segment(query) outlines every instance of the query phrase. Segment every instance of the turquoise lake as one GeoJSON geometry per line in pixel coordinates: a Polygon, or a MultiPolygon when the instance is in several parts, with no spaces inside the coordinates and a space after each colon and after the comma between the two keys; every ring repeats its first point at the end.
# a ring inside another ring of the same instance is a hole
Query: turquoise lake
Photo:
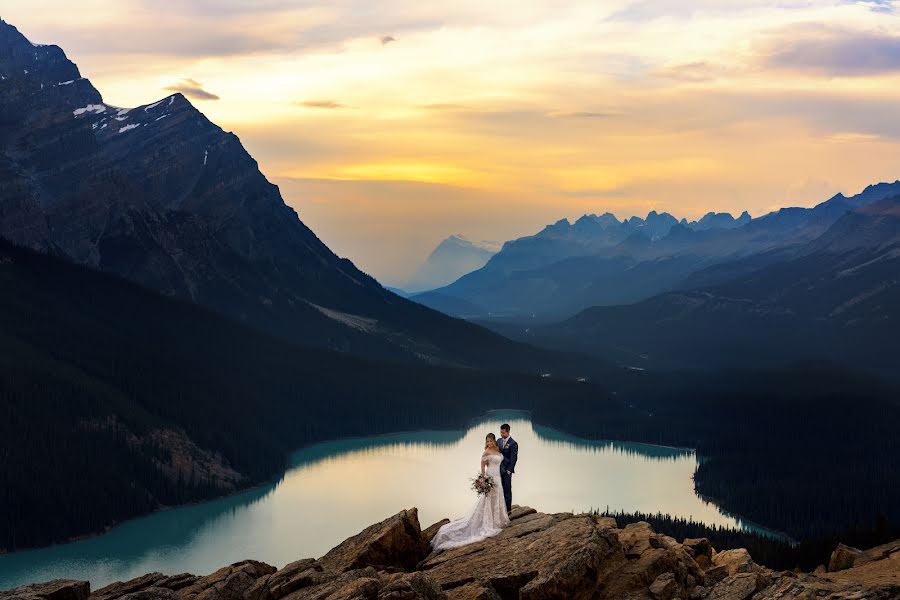
{"type": "Polygon", "coordinates": [[[219,500],[159,512],[121,524],[102,536],[58,546],[0,556],[0,589],[57,578],[89,579],[93,588],[149,572],[205,574],[232,562],[252,557],[279,567],[300,558],[321,556],[333,546],[367,526],[408,507],[417,506],[422,526],[464,514],[475,499],[468,482],[477,472],[486,432],[498,433],[501,422],[509,422],[521,449],[513,483],[514,503],[531,506],[543,512],[586,511],[592,508],[666,513],[712,524],[746,528],[752,527],[697,496],[691,479],[698,461],[694,451],[634,443],[588,441],[533,424],[526,413],[495,410],[474,422],[466,431],[446,432],[419,431],[322,443],[294,452],[291,467],[280,481],[219,500]]]}

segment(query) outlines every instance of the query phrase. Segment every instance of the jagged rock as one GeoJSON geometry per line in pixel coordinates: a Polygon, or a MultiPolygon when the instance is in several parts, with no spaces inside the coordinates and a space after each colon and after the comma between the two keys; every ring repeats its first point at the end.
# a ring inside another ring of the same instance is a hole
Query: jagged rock
{"type": "Polygon", "coordinates": [[[44,583],[34,584],[20,587],[6,591],[0,591],[0,599],[5,600],[86,600],[90,594],[90,586],[88,582],[84,581],[66,580],[58,579],[44,583]]]}
{"type": "Polygon", "coordinates": [[[645,551],[651,547],[650,539],[654,534],[650,524],[644,521],[628,524],[622,529],[618,531],[619,540],[627,557],[639,557],[645,551]]]}
{"type": "Polygon", "coordinates": [[[616,520],[612,517],[607,517],[595,515],[594,514],[593,519],[595,523],[598,527],[606,529],[617,529],[618,527],[616,520]]]}
{"type": "Polygon", "coordinates": [[[671,600],[675,595],[678,589],[678,584],[673,573],[669,572],[658,576],[650,586],[649,591],[656,600],[671,600]]]}
{"type": "Polygon", "coordinates": [[[834,581],[806,574],[796,575],[783,572],[773,583],[753,596],[753,600],[806,600],[823,598],[829,600],[897,600],[900,596],[900,584],[894,585],[867,585],[857,582],[845,580],[838,580],[834,581]]]}
{"type": "Polygon", "coordinates": [[[862,551],[856,548],[839,543],[831,555],[827,570],[830,572],[835,572],[853,567],[857,558],[862,555],[862,551]]]}
{"type": "Polygon", "coordinates": [[[151,586],[147,588],[131,593],[119,597],[119,600],[181,600],[182,597],[176,592],[167,588],[151,586]]]}
{"type": "Polygon", "coordinates": [[[361,598],[376,598],[382,583],[378,571],[371,567],[342,572],[332,571],[320,572],[320,577],[310,581],[312,585],[298,589],[285,597],[291,600],[316,600],[328,598],[330,600],[347,600],[361,598]]]}
{"type": "Polygon", "coordinates": [[[689,592],[702,577],[702,573],[696,563],[686,550],[679,546],[675,548],[647,548],[637,560],[629,560],[623,565],[613,569],[607,576],[601,597],[610,600],[617,600],[635,592],[648,589],[661,574],[672,573],[677,586],[689,592]]]}
{"type": "Polygon", "coordinates": [[[448,590],[447,597],[450,600],[502,600],[499,594],[493,588],[490,584],[475,582],[448,590]]]}
{"type": "Polygon", "coordinates": [[[198,578],[190,585],[181,589],[178,594],[185,600],[243,600],[245,592],[252,588],[259,578],[277,572],[274,567],[257,561],[247,560],[227,566],[207,576],[198,578]]]}
{"type": "Polygon", "coordinates": [[[385,576],[385,584],[380,590],[378,596],[379,600],[445,600],[447,596],[436,582],[425,574],[418,572],[410,573],[394,574],[385,576]]]}
{"type": "Polygon", "coordinates": [[[0,592],[0,600],[504,600],[512,597],[522,600],[581,599],[590,600],[900,600],[900,540],[854,554],[854,566],[835,572],[815,575],[772,571],[755,563],[744,548],[715,553],[707,539],[686,539],[683,544],[653,531],[647,523],[636,523],[621,530],[608,518],[585,514],[541,514],[527,507],[515,507],[510,526],[492,539],[443,552],[433,552],[411,567],[427,548],[427,535],[420,530],[416,509],[406,510],[353,536],[319,559],[302,559],[279,570],[258,561],[240,561],[202,577],[186,574],[167,576],[155,572],[124,582],[115,582],[90,595],[88,582],[56,581],[0,592]],[[710,559],[709,569],[702,571],[696,559],[710,559]]]}
{"type": "Polygon", "coordinates": [[[502,597],[535,598],[591,598],[598,592],[603,568],[624,559],[618,540],[610,531],[599,529],[589,515],[574,515],[566,513],[553,515],[540,514],[530,510],[522,509],[514,513],[510,526],[494,538],[460,548],[430,554],[419,568],[435,579],[446,590],[474,582],[488,584],[502,597]]]}
{"type": "Polygon", "coordinates": [[[421,530],[416,507],[401,512],[377,524],[373,525],[329,551],[319,562],[323,568],[344,571],[370,566],[385,569],[395,568],[403,570],[412,570],[420,560],[426,557],[430,548],[421,530]]]}
{"type": "Polygon", "coordinates": [[[750,598],[757,592],[765,587],[770,583],[765,576],[754,572],[740,572],[729,576],[724,579],[715,586],[707,597],[708,600],[746,600],[750,598]]]}
{"type": "Polygon", "coordinates": [[[708,538],[688,538],[684,540],[683,545],[687,551],[691,554],[701,569],[707,569],[712,563],[713,550],[708,538]]]}
{"type": "Polygon", "coordinates": [[[665,548],[667,549],[679,546],[678,542],[672,537],[662,534],[657,534],[650,536],[650,546],[656,548],[665,548]]]}
{"type": "Polygon", "coordinates": [[[729,576],[729,572],[728,565],[720,565],[718,566],[712,566],[704,571],[702,581],[704,586],[711,587],[729,576]]]}
{"type": "Polygon", "coordinates": [[[329,570],[318,571],[319,575],[308,580],[311,585],[297,589],[284,598],[291,600],[359,600],[363,599],[394,600],[443,600],[447,597],[436,582],[423,573],[392,573],[380,572],[371,567],[341,572],[329,570]]]}
{"type": "Polygon", "coordinates": [[[749,573],[755,570],[756,565],[746,549],[740,548],[716,553],[712,558],[712,563],[714,567],[726,566],[728,571],[728,575],[734,575],[738,573],[749,573]]]}
{"type": "Polygon", "coordinates": [[[445,524],[449,523],[451,521],[445,518],[433,524],[427,528],[423,532],[423,536],[426,542],[430,544],[431,541],[437,533],[440,528],[445,524]]]}
{"type": "MultiPolygon", "coordinates": [[[[163,584],[168,580],[172,579],[158,572],[154,572],[133,579],[126,582],[115,582],[97,590],[91,594],[91,600],[109,600],[121,597],[128,594],[152,587],[168,587],[163,584]]],[[[184,575],[182,576],[176,576],[179,581],[183,581],[183,576],[188,578],[188,585],[198,578],[192,575],[184,575]]]]}
{"type": "Polygon", "coordinates": [[[300,588],[306,587],[324,582],[328,576],[322,574],[323,568],[313,559],[303,559],[287,565],[265,579],[261,579],[245,593],[248,600],[277,600],[300,588]]]}
{"type": "MultiPolygon", "coordinates": [[[[189,574],[166,576],[160,573],[152,573],[124,582],[116,582],[97,590],[90,596],[90,600],[144,600],[174,598],[181,600],[245,600],[245,594],[257,584],[261,578],[265,581],[277,569],[259,561],[247,560],[224,567],[207,576],[201,577],[189,574]]],[[[259,600],[258,596],[253,600],[259,600]]]]}

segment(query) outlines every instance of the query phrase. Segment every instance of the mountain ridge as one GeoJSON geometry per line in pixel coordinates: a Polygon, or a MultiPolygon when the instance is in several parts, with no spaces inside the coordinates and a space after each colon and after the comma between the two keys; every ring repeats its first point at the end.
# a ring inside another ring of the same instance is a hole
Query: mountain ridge
{"type": "Polygon", "coordinates": [[[589,308],[557,324],[530,329],[527,335],[510,327],[504,332],[551,346],[593,352],[631,364],[689,368],[693,364],[762,364],[800,358],[824,358],[891,375],[900,349],[894,341],[900,316],[896,311],[900,281],[896,275],[900,260],[900,195],[873,201],[841,215],[829,228],[809,242],[737,261],[695,274],[692,284],[629,305],[589,308]]]}
{"type": "Polygon", "coordinates": [[[126,278],[167,295],[189,299],[268,333],[305,344],[376,359],[488,368],[543,369],[542,363],[566,360],[507,340],[480,327],[451,318],[393,294],[346,259],[338,257],[298,218],[234,135],[213,124],[180,93],[131,109],[111,107],[58,46],[34,46],[14,27],[2,21],[0,31],[0,179],[0,238],[126,278]]]}
{"type": "Polygon", "coordinates": [[[682,288],[685,279],[718,265],[810,242],[848,211],[900,192],[900,180],[893,183],[872,184],[851,198],[839,194],[811,208],[784,208],[753,219],[745,212],[737,219],[710,213],[696,222],[679,221],[667,213],[650,212],[646,220],[634,217],[620,221],[612,214],[582,216],[574,224],[563,218],[537,234],[510,241],[483,268],[463,276],[452,284],[412,298],[436,309],[467,318],[521,320],[526,318],[546,322],[562,319],[592,306],[608,306],[638,302],[664,291],[682,288]],[[456,306],[481,307],[481,313],[454,313],[456,306]]]}

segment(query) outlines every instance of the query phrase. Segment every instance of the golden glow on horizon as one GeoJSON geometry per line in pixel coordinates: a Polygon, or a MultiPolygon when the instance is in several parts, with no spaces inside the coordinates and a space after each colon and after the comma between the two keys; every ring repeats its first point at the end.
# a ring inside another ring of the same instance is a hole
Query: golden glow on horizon
{"type": "Polygon", "coordinates": [[[531,233],[560,218],[610,210],[622,218],[656,209],[695,219],[709,210],[760,213],[785,205],[812,204],[840,191],[853,194],[869,183],[900,178],[900,36],[897,2],[811,1],[785,6],[762,0],[711,1],[505,2],[413,3],[391,0],[373,11],[368,3],[350,0],[318,5],[300,0],[272,0],[256,7],[236,0],[177,0],[162,10],[148,0],[85,1],[74,14],[59,0],[39,0],[6,8],[3,16],[35,42],[60,44],[112,105],[143,105],[167,95],[165,87],[192,78],[221,100],[191,100],[214,121],[239,135],[268,177],[282,186],[286,199],[329,245],[388,283],[399,283],[441,238],[460,231],[474,238],[502,240],[531,233]],[[380,242],[382,253],[365,251],[380,242]]]}

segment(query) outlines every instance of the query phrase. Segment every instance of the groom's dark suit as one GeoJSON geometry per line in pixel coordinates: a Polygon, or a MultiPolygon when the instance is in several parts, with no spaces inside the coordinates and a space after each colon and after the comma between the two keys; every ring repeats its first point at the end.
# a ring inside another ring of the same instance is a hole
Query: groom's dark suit
{"type": "Polygon", "coordinates": [[[511,436],[505,439],[501,437],[498,443],[503,459],[500,466],[501,480],[507,512],[511,512],[512,502],[511,477],[514,472],[517,460],[518,446],[517,442],[511,436]]]}

